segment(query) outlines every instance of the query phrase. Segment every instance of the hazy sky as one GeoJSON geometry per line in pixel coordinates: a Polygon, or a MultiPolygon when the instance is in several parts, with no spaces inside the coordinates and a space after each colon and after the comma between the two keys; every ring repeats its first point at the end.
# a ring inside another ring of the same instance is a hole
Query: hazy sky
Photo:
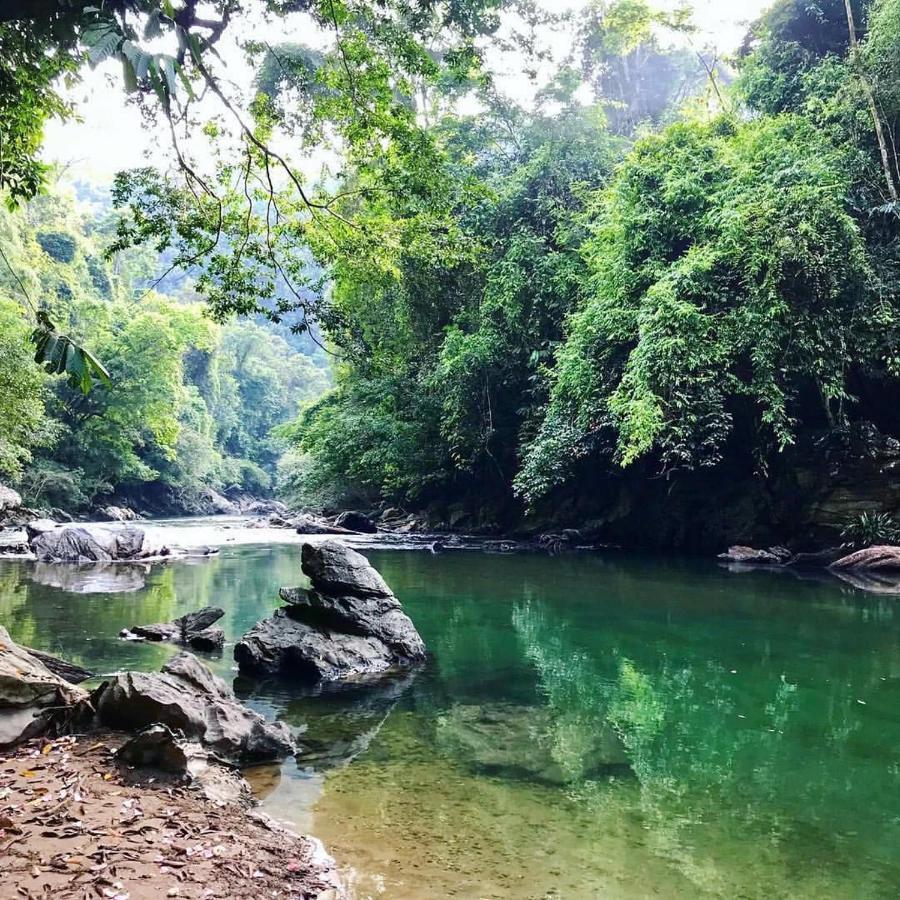
{"type": "MultiPolygon", "coordinates": [[[[88,73],[81,84],[71,93],[83,121],[65,123],[51,122],[47,129],[44,153],[47,160],[69,165],[71,175],[107,180],[115,171],[145,164],[147,153],[166,145],[165,137],[147,130],[136,110],[125,102],[115,62],[97,71],[88,73]]],[[[720,52],[729,53],[737,49],[749,24],[772,0],[694,0],[695,20],[701,32],[697,42],[715,46],[720,52]]],[[[228,74],[237,84],[249,85],[252,75],[236,48],[223,48],[223,55],[228,61],[228,74]]],[[[304,34],[284,34],[273,24],[266,24],[260,21],[252,26],[253,34],[274,43],[286,40],[303,40],[304,34]]],[[[547,7],[553,9],[583,7],[587,0],[572,0],[562,3],[557,0],[540,0],[547,7]]],[[[677,0],[654,0],[654,5],[664,9],[677,5],[677,0]]],[[[514,94],[516,81],[510,78],[504,88],[514,94]]]]}

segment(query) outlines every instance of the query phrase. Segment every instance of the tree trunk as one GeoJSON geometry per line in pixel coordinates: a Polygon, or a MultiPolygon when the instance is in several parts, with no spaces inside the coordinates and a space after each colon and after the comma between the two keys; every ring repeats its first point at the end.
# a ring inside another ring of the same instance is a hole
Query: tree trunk
{"type": "Polygon", "coordinates": [[[850,0],[844,0],[848,23],[851,53],[851,59],[856,70],[861,84],[866,95],[874,125],[880,151],[884,173],[891,201],[898,201],[898,190],[892,172],[888,147],[873,90],[866,76],[860,57],[853,12],[850,0]]]}

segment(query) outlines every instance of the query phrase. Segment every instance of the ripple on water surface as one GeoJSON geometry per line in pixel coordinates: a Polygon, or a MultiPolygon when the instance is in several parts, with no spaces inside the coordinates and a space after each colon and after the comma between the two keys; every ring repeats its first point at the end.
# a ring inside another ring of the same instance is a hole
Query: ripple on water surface
{"type": "MultiPolygon", "coordinates": [[[[849,587],[766,572],[736,575],[710,564],[618,557],[502,557],[467,554],[380,553],[370,555],[410,612],[432,653],[425,669],[374,689],[352,688],[311,692],[286,684],[236,681],[236,690],[255,708],[305,730],[301,759],[250,773],[265,809],[321,838],[344,869],[356,897],[417,898],[770,897],[825,898],[896,897],[900,883],[900,625],[893,599],[868,596],[849,587]]],[[[208,561],[180,561],[141,572],[142,583],[92,583],[20,562],[0,561],[0,619],[16,639],[104,672],[127,667],[157,669],[173,648],[120,642],[117,631],[136,623],[165,621],[206,604],[222,605],[228,642],[223,657],[207,659],[220,675],[232,676],[231,649],[242,633],[277,604],[277,587],[301,580],[296,546],[243,544],[243,537],[208,561]]]]}

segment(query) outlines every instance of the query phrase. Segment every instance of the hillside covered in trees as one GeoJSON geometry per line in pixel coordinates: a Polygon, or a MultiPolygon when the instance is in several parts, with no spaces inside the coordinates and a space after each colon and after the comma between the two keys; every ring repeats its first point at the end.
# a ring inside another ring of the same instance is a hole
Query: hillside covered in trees
{"type": "MultiPolygon", "coordinates": [[[[900,371],[897,282],[900,178],[895,136],[900,114],[900,2],[896,0],[778,0],[752,28],[734,59],[699,43],[688,9],[665,13],[643,0],[599,0],[559,16],[534,4],[300,4],[323,40],[304,44],[244,41],[256,75],[243,107],[216,74],[215,43],[239,8],[222,3],[220,26],[149,3],[136,6],[156,24],[142,36],[130,21],[62,17],[56,32],[25,37],[7,29],[3,40],[59,45],[61,70],[117,58],[146,112],[169,121],[176,166],[122,172],[115,183],[115,213],[88,223],[42,196],[5,219],[12,266],[2,280],[10,373],[0,465],[31,492],[55,491],[56,502],[91,502],[101,492],[158,483],[174,494],[235,483],[266,492],[282,440],[281,491],[295,506],[401,506],[426,513],[432,526],[511,528],[591,524],[612,538],[681,545],[758,534],[781,539],[813,525],[801,497],[846,465],[891,457],[900,371]],[[28,367],[28,327],[13,274],[111,368],[112,383],[82,395],[28,367]],[[203,299],[216,325],[194,303],[144,290],[148,254],[184,275],[191,301],[203,299]],[[323,356],[309,340],[300,353],[270,335],[293,315],[295,334],[323,334],[332,361],[334,386],[324,394],[323,356]],[[293,148],[327,147],[332,160],[315,180],[278,149],[286,139],[293,148]],[[502,55],[511,53],[531,91],[513,101],[495,70],[502,55]],[[140,41],[169,30],[182,42],[173,57],[147,52],[140,41]],[[192,101],[201,89],[221,100],[222,116],[205,116],[192,101]],[[189,132],[206,136],[211,163],[185,149],[189,132]],[[534,35],[561,34],[567,50],[553,55],[534,35]],[[692,522],[716,518],[701,539],[692,522]]],[[[854,510],[881,508],[877,485],[869,494],[825,515],[834,529],[854,510]]],[[[3,181],[12,200],[35,194],[27,152],[17,177],[3,181]]],[[[52,92],[42,96],[44,116],[59,112],[52,92]]],[[[297,12],[268,3],[273,16],[297,12]]]]}
{"type": "Polygon", "coordinates": [[[204,315],[202,299],[194,293],[190,276],[167,272],[166,263],[150,246],[106,255],[115,238],[116,219],[107,191],[58,184],[20,209],[0,212],[0,239],[5,260],[0,265],[0,375],[4,389],[0,397],[0,477],[12,480],[32,505],[55,507],[74,513],[117,501],[151,512],[214,511],[209,492],[233,488],[259,497],[272,494],[281,447],[271,430],[295,416],[299,406],[323,393],[329,380],[325,355],[313,342],[246,319],[219,326],[204,315]],[[97,383],[88,394],[34,365],[29,323],[21,316],[24,296],[106,362],[111,383],[97,383]]]}

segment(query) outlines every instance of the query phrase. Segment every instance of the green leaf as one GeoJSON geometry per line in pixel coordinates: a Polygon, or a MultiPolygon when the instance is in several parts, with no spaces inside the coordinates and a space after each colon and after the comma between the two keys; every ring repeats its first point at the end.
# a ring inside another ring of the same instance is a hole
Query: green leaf
{"type": "Polygon", "coordinates": [[[122,43],[122,36],[118,29],[107,21],[92,24],[85,29],[81,37],[82,41],[87,48],[89,64],[93,67],[116,53],[122,43]]]}

